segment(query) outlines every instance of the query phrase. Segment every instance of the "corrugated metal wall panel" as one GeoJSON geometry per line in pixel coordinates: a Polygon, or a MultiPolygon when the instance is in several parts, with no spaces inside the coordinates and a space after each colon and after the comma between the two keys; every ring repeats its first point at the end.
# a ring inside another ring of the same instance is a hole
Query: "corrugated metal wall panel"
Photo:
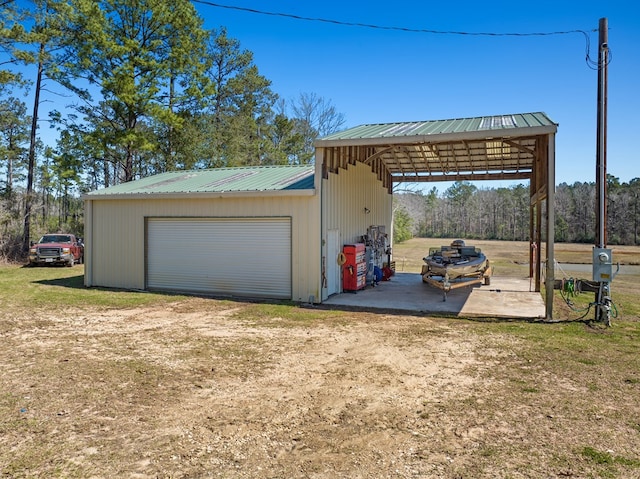
{"type": "Polygon", "coordinates": [[[393,198],[371,170],[369,166],[362,163],[354,165],[349,165],[346,170],[340,169],[338,174],[330,173],[328,182],[326,179],[325,206],[326,229],[339,229],[343,244],[355,242],[366,233],[368,227],[372,225],[385,225],[386,233],[391,236],[392,228],[392,206],[393,198]],[[364,212],[366,207],[370,213],[364,212]]]}
{"type": "Polygon", "coordinates": [[[92,242],[86,246],[90,253],[91,268],[93,276],[90,283],[95,286],[105,286],[117,288],[144,289],[144,221],[138,209],[133,202],[106,201],[92,201],[93,205],[92,242]]]}
{"type": "MultiPolygon", "coordinates": [[[[323,180],[322,193],[323,222],[322,233],[324,242],[323,253],[326,258],[327,271],[329,275],[334,267],[336,258],[327,257],[328,230],[338,230],[340,245],[356,242],[367,232],[367,228],[372,225],[384,225],[390,241],[392,237],[392,221],[393,197],[368,165],[359,162],[355,165],[349,165],[347,169],[339,169],[337,173],[329,173],[328,179],[323,180]],[[365,213],[365,206],[370,211],[365,213]]],[[[323,290],[323,300],[329,296],[326,286],[323,290]]]]}
{"type": "Polygon", "coordinates": [[[149,218],[147,225],[147,287],[153,289],[178,290],[240,296],[291,299],[291,218],[149,218]]]}
{"type": "Polygon", "coordinates": [[[92,200],[92,223],[84,227],[91,230],[92,244],[87,246],[91,256],[86,259],[92,263],[88,267],[91,276],[88,280],[92,286],[100,286],[143,290],[145,286],[145,219],[155,217],[191,218],[216,217],[291,217],[292,285],[292,299],[296,301],[307,301],[311,295],[319,299],[321,291],[321,270],[320,195],[302,197],[272,197],[195,199],[185,195],[185,199],[92,200]]]}

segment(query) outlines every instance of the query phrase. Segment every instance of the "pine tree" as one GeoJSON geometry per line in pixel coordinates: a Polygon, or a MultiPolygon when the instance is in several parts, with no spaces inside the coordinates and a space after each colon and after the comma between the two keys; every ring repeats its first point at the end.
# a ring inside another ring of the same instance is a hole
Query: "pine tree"
{"type": "MultiPolygon", "coordinates": [[[[141,162],[148,152],[159,153],[161,149],[152,126],[165,125],[171,131],[181,123],[175,112],[176,107],[189,98],[195,98],[203,81],[201,63],[204,53],[206,33],[202,28],[202,22],[191,3],[186,0],[167,2],[163,0],[70,0],[74,13],[68,30],[71,40],[63,53],[70,59],[64,63],[64,70],[74,82],[73,87],[84,103],[76,108],[92,131],[99,131],[104,158],[110,157],[116,164],[117,181],[128,182],[140,176],[141,162]]],[[[164,151],[169,157],[175,153],[170,140],[164,151]]]]}
{"type": "Polygon", "coordinates": [[[14,97],[10,97],[0,101],[0,162],[6,169],[6,178],[4,192],[4,197],[11,197],[13,190],[16,177],[21,171],[25,165],[30,119],[27,115],[27,108],[24,102],[14,97]]]}

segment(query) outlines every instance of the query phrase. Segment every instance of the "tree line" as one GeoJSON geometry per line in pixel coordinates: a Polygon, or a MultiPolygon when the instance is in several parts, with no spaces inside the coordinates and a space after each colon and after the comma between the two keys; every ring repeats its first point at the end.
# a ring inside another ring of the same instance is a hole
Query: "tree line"
{"type": "MultiPolygon", "coordinates": [[[[525,241],[529,240],[529,187],[522,184],[509,187],[481,189],[468,182],[456,182],[441,194],[435,187],[426,192],[403,192],[394,194],[394,240],[401,241],[414,237],[458,237],[462,238],[525,241]]],[[[596,233],[596,184],[591,182],[576,182],[572,184],[562,183],[555,188],[555,242],[595,243],[596,233]]],[[[638,227],[640,211],[640,178],[635,178],[626,183],[611,175],[607,175],[607,244],[638,245],[638,227]]]]}
{"type": "MultiPolygon", "coordinates": [[[[83,224],[81,193],[171,170],[252,165],[299,164],[313,162],[313,140],[339,130],[346,120],[329,101],[313,93],[301,93],[298,98],[282,99],[254,63],[253,56],[223,27],[208,29],[189,0],[0,0],[0,256],[14,258],[25,254],[30,240],[45,232],[63,230],[82,236],[83,224]],[[45,127],[55,130],[54,140],[43,140],[45,127]],[[46,103],[56,106],[43,115],[42,106],[46,103]]],[[[456,183],[440,195],[435,188],[425,193],[396,193],[395,228],[397,238],[429,236],[527,240],[529,232],[529,188],[521,184],[510,188],[480,189],[467,182],[456,183]]],[[[595,186],[590,183],[559,184],[556,193],[556,241],[592,242],[595,234],[595,186]]],[[[608,177],[608,236],[610,244],[637,244],[638,178],[626,183],[608,177]]]]}
{"type": "Polygon", "coordinates": [[[82,205],[78,199],[81,193],[171,170],[252,165],[303,164],[313,161],[313,140],[341,129],[345,119],[329,101],[313,93],[300,93],[298,98],[284,99],[271,89],[271,81],[261,74],[250,53],[223,26],[209,31],[189,0],[36,0],[22,2],[0,0],[0,171],[1,219],[3,244],[0,251],[6,255],[17,254],[16,248],[26,251],[30,237],[48,230],[68,230],[82,234],[82,205]],[[42,140],[43,123],[56,130],[54,145],[42,140]],[[56,106],[45,115],[41,113],[44,101],[56,106]],[[26,103],[27,91],[33,99],[26,103]]]}

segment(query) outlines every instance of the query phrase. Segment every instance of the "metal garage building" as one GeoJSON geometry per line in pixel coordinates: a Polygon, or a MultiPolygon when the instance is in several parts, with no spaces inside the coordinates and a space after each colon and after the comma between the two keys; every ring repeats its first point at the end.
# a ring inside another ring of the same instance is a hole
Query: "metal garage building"
{"type": "MultiPolygon", "coordinates": [[[[85,285],[140,289],[153,289],[319,302],[342,290],[337,257],[343,245],[358,241],[370,225],[383,225],[390,238],[392,231],[392,190],[394,183],[502,179],[529,179],[531,203],[530,242],[541,246],[544,231],[546,240],[547,280],[553,280],[553,207],[554,186],[556,125],[543,112],[420,122],[362,125],[316,141],[316,165],[230,168],[171,172],[85,194],[85,285]]],[[[531,256],[531,273],[540,291],[541,260],[531,256]]],[[[547,291],[547,317],[551,318],[553,290],[547,291]]]]}
{"type": "Polygon", "coordinates": [[[286,299],[317,302],[340,291],[340,269],[335,261],[343,243],[355,242],[371,223],[391,228],[392,193],[366,164],[358,163],[344,168],[340,174],[330,173],[331,181],[322,178],[322,165],[249,167],[169,172],[89,193],[85,197],[85,285],[137,289],[185,291],[209,294],[286,299]],[[331,228],[325,237],[321,236],[323,211],[331,210],[331,228]]]}

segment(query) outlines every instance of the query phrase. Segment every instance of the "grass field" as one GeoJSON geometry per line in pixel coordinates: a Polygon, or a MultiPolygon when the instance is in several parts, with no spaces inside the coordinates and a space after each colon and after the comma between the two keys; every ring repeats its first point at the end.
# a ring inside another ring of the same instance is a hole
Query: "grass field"
{"type": "MultiPolygon", "coordinates": [[[[613,261],[622,264],[621,268],[630,267],[639,272],[617,276],[611,284],[612,298],[616,307],[616,314],[633,318],[640,318],[640,268],[640,246],[613,246],[613,261]]],[[[480,248],[491,261],[495,275],[508,276],[522,275],[522,266],[529,263],[529,242],[489,241],[478,240],[466,242],[480,248]]],[[[420,272],[423,262],[422,258],[428,253],[429,247],[449,244],[453,239],[435,239],[415,238],[394,246],[394,257],[398,271],[420,272]]],[[[558,263],[591,265],[593,244],[577,244],[557,243],[554,248],[555,258],[558,263]]],[[[568,320],[582,316],[583,312],[594,299],[594,293],[585,293],[569,299],[574,303],[573,309],[564,301],[559,292],[555,293],[554,318],[568,320]]],[[[572,277],[591,280],[591,272],[578,272],[566,267],[566,269],[556,269],[555,278],[560,279],[572,277]]],[[[546,254],[543,246],[541,253],[544,260],[546,254]]]]}
{"type": "MultiPolygon", "coordinates": [[[[527,264],[529,260],[529,242],[473,240],[468,240],[467,244],[479,247],[492,261],[502,273],[508,275],[512,273],[510,266],[514,264],[527,264]]],[[[429,247],[433,247],[450,244],[453,239],[443,238],[415,238],[394,246],[394,257],[399,269],[410,272],[419,272],[422,264],[422,259],[428,252],[429,247]]],[[[554,247],[555,260],[561,263],[592,264],[592,244],[556,243],[554,247]]],[[[624,265],[640,265],[640,246],[612,246],[614,262],[618,262],[624,265]]],[[[541,251],[541,259],[546,259],[546,253],[543,245],[541,251]]]]}
{"type": "MultiPolygon", "coordinates": [[[[640,324],[637,279],[614,282],[613,295],[620,313],[610,328],[587,321],[572,321],[573,310],[560,309],[565,321],[551,324],[511,321],[473,321],[450,318],[336,311],[279,303],[238,301],[83,287],[83,268],[28,268],[0,265],[0,366],[0,478],[214,478],[640,478],[640,324]]],[[[527,243],[477,243],[498,265],[498,273],[509,274],[510,266],[527,260],[527,243]]],[[[394,250],[397,267],[418,268],[425,250],[442,240],[411,240],[394,250]]],[[[557,255],[574,261],[591,258],[589,245],[557,245],[557,255]]],[[[617,252],[613,254],[634,263],[640,256],[639,248],[617,252]]]]}

